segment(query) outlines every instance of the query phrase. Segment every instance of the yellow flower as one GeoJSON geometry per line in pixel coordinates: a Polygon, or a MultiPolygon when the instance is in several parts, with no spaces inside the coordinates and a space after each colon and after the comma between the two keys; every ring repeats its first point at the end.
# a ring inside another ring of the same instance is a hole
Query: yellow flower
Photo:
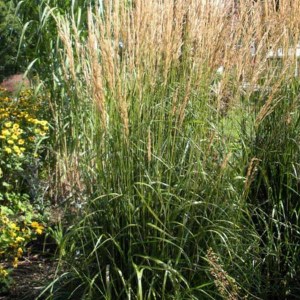
{"type": "Polygon", "coordinates": [[[10,228],[14,230],[19,231],[20,229],[15,223],[11,223],[9,226],[10,228]]]}
{"type": "Polygon", "coordinates": [[[31,223],[31,227],[35,228],[35,232],[38,234],[42,234],[43,230],[44,230],[44,226],[41,225],[37,222],[35,221],[31,223]]]}
{"type": "Polygon", "coordinates": [[[5,129],[3,130],[2,131],[2,135],[5,136],[9,136],[11,134],[9,130],[5,129]]]}
{"type": "Polygon", "coordinates": [[[6,152],[9,154],[12,153],[12,149],[8,147],[5,147],[4,150],[6,152]]]}
{"type": "Polygon", "coordinates": [[[40,225],[38,222],[34,221],[31,223],[31,227],[36,228],[38,228],[40,225]]]}
{"type": "Polygon", "coordinates": [[[9,220],[6,216],[2,216],[2,220],[3,224],[7,224],[9,221],[9,220]]]}
{"type": "Polygon", "coordinates": [[[6,137],[4,135],[0,135],[0,139],[6,139],[6,137]]]}
{"type": "Polygon", "coordinates": [[[19,141],[18,139],[18,144],[21,145],[25,144],[24,143],[24,139],[20,139],[19,141]]]}
{"type": "Polygon", "coordinates": [[[8,272],[4,269],[3,268],[1,265],[0,270],[0,279],[2,277],[6,277],[8,274],[8,272]]]}
{"type": "Polygon", "coordinates": [[[25,241],[26,240],[22,237],[16,237],[16,241],[17,243],[25,241]]]}
{"type": "Polygon", "coordinates": [[[15,124],[17,123],[13,124],[13,129],[15,130],[19,129],[19,124],[15,124]]]}
{"type": "Polygon", "coordinates": [[[14,144],[13,149],[17,154],[21,152],[19,147],[16,145],[15,146],[14,144]]]}
{"type": "Polygon", "coordinates": [[[17,140],[18,138],[19,137],[15,134],[13,134],[12,137],[12,139],[17,140]]]}
{"type": "Polygon", "coordinates": [[[42,126],[45,126],[49,123],[45,120],[43,120],[39,122],[42,126]]]}
{"type": "Polygon", "coordinates": [[[20,257],[21,257],[23,253],[23,250],[20,246],[17,250],[17,256],[20,257]]]}
{"type": "Polygon", "coordinates": [[[12,122],[9,121],[9,122],[4,123],[5,127],[9,128],[10,127],[12,126],[12,122]]]}
{"type": "Polygon", "coordinates": [[[41,226],[36,229],[36,233],[40,235],[41,234],[42,234],[44,228],[45,227],[41,226]]]}
{"type": "Polygon", "coordinates": [[[13,262],[13,266],[15,269],[18,265],[18,257],[15,257],[13,262]]]}
{"type": "Polygon", "coordinates": [[[38,128],[34,129],[34,131],[35,134],[40,134],[41,132],[42,131],[38,128]]]}
{"type": "Polygon", "coordinates": [[[11,145],[15,143],[14,142],[13,140],[8,140],[7,143],[11,145]]]}

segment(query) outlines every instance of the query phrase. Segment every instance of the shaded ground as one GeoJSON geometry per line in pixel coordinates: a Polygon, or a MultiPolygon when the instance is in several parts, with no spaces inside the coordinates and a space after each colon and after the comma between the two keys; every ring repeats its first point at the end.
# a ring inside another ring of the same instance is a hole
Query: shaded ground
{"type": "Polygon", "coordinates": [[[46,284],[54,278],[57,264],[57,262],[49,259],[45,259],[36,255],[33,255],[20,262],[18,268],[15,269],[12,276],[14,281],[14,283],[8,292],[4,294],[0,294],[0,300],[34,300],[41,292],[46,284]]]}
{"type": "MultiPolygon", "coordinates": [[[[12,277],[14,282],[11,286],[9,291],[5,293],[0,293],[0,300],[35,300],[47,285],[52,282],[55,276],[58,264],[57,255],[58,246],[55,240],[50,236],[41,235],[39,238],[32,241],[27,244],[27,252],[20,261],[17,268],[13,270],[12,277]]],[[[55,225],[64,223],[68,218],[65,214],[63,208],[56,206],[52,206],[49,213],[50,217],[48,227],[52,227],[55,228],[55,225]]],[[[44,300],[41,296],[38,300],[44,300]]],[[[72,214],[69,218],[74,217],[72,214]]]]}

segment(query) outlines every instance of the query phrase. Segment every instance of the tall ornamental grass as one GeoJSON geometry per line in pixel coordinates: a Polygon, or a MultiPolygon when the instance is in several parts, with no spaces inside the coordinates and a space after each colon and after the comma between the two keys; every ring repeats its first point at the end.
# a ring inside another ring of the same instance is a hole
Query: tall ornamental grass
{"type": "Polygon", "coordinates": [[[281,3],[244,1],[220,1],[172,0],[158,1],[116,1],[93,2],[83,10],[74,0],[70,10],[62,10],[52,2],[45,6],[43,15],[52,16],[56,23],[57,42],[52,44],[52,51],[56,56],[51,75],[41,72],[41,76],[50,82],[57,133],[54,137],[56,164],[55,186],[59,197],[70,197],[77,207],[78,217],[62,239],[60,253],[63,273],[45,290],[52,299],[237,299],[245,297],[256,299],[281,299],[296,298],[299,293],[297,274],[299,270],[299,109],[299,84],[295,78],[296,55],[290,55],[299,41],[299,0],[281,3]],[[282,59],[269,59],[270,53],[278,53],[278,48],[287,55],[282,59]]]}

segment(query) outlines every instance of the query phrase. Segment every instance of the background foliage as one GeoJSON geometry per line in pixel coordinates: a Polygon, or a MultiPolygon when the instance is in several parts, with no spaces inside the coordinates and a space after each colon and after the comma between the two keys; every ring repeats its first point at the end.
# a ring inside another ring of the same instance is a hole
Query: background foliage
{"type": "Polygon", "coordinates": [[[6,77],[21,71],[25,64],[23,63],[21,57],[17,62],[17,56],[19,45],[20,37],[22,29],[22,25],[17,16],[16,15],[15,6],[13,1],[1,0],[0,3],[0,82],[6,77]]]}

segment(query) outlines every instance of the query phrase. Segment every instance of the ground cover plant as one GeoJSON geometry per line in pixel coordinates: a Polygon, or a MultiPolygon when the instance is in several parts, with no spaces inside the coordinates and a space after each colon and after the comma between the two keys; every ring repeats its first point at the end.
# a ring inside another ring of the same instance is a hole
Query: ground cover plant
{"type": "Polygon", "coordinates": [[[37,51],[33,68],[49,91],[54,130],[51,136],[53,169],[49,194],[54,201],[67,207],[64,221],[51,231],[59,246],[58,252],[60,263],[56,278],[46,286],[38,299],[297,299],[299,292],[299,147],[299,81],[295,51],[299,40],[299,17],[300,1],[287,2],[261,1],[198,1],[194,0],[160,1],[71,1],[67,6],[57,1],[43,1],[37,6],[28,0],[17,6],[20,20],[26,21],[28,9],[36,12],[24,27],[23,40],[34,40],[37,51]],[[271,58],[278,52],[286,54],[283,58],[271,58]]]}

